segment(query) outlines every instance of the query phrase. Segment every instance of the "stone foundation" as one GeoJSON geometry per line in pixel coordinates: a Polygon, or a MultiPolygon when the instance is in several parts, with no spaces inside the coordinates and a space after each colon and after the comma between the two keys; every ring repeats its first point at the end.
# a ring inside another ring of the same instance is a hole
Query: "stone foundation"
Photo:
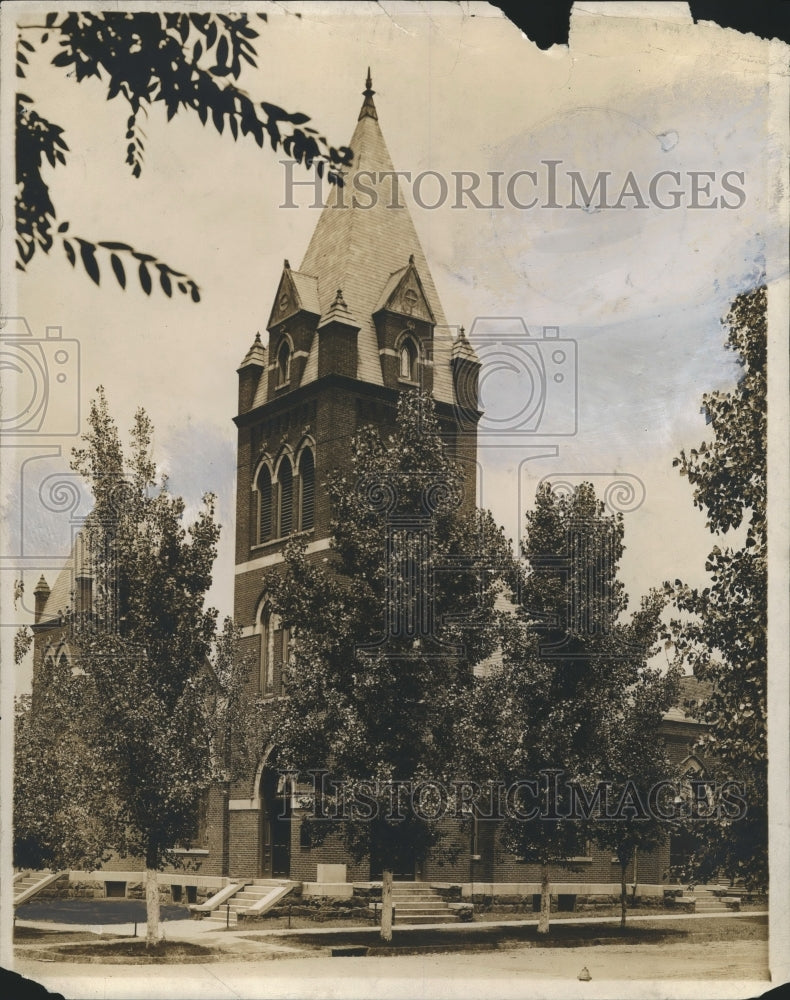
{"type": "MultiPolygon", "coordinates": [[[[37,899],[90,899],[123,898],[145,900],[145,883],[140,872],[119,872],[111,871],[83,872],[73,871],[64,874],[32,898],[37,899]]],[[[165,904],[174,902],[191,903],[203,903],[229,880],[219,877],[203,877],[182,873],[161,872],[158,879],[160,903],[165,904]]]]}
{"type": "Polygon", "coordinates": [[[374,915],[367,903],[381,898],[381,890],[362,889],[349,885],[353,895],[349,898],[335,898],[310,895],[306,893],[307,886],[303,886],[301,895],[295,890],[265,914],[251,917],[243,912],[238,915],[239,922],[248,927],[264,924],[271,919],[291,916],[310,919],[318,923],[344,919],[353,919],[361,923],[370,924],[374,923],[374,915]]]}

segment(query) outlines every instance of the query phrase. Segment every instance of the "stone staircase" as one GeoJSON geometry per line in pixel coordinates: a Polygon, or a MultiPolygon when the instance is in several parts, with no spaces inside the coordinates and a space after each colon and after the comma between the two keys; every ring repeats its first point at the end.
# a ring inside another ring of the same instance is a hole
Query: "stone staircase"
{"type": "Polygon", "coordinates": [[[399,882],[393,882],[393,901],[395,909],[395,925],[457,922],[457,914],[446,901],[442,899],[438,891],[426,883],[416,882],[399,882]]]}
{"type": "Polygon", "coordinates": [[[268,908],[264,901],[267,897],[271,897],[271,906],[279,901],[296,883],[291,882],[287,879],[254,879],[246,884],[225,903],[219,906],[204,918],[217,926],[225,926],[236,927],[238,923],[238,914],[255,906],[261,913],[265,913],[268,908]]]}
{"type": "Polygon", "coordinates": [[[65,872],[39,871],[30,871],[16,873],[13,880],[14,907],[18,906],[32,898],[39,892],[65,874],[65,872]]]}

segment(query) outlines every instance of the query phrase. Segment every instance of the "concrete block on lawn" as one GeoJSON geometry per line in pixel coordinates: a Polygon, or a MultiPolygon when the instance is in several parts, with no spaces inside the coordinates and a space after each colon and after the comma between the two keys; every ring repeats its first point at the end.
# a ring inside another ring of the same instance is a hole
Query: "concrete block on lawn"
{"type": "Polygon", "coordinates": [[[317,868],[316,883],[332,884],[335,883],[345,883],[347,880],[347,865],[335,863],[318,863],[317,868]]]}
{"type": "Polygon", "coordinates": [[[341,882],[324,883],[320,882],[313,883],[303,883],[303,895],[306,897],[317,896],[334,898],[339,899],[348,899],[352,897],[354,893],[354,888],[351,883],[341,882]]]}

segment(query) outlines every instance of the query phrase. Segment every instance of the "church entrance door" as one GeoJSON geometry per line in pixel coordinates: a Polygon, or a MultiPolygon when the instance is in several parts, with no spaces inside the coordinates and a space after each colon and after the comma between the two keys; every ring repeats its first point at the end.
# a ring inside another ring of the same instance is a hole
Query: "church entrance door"
{"type": "Polygon", "coordinates": [[[291,823],[291,797],[289,784],[286,778],[265,767],[262,775],[260,792],[261,806],[261,841],[260,876],[264,878],[287,878],[290,874],[291,823]]]}

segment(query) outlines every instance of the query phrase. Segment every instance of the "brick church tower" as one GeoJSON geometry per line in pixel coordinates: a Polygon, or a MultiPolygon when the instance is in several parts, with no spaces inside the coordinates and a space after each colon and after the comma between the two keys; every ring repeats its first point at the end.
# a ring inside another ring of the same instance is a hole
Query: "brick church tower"
{"type": "MultiPolygon", "coordinates": [[[[267,346],[257,334],[239,368],[235,605],[233,616],[243,631],[243,650],[257,665],[253,681],[256,692],[274,700],[282,694],[282,674],[289,638],[268,606],[262,576],[280,563],[287,538],[297,532],[306,539],[308,554],[320,559],[330,545],[330,508],[321,485],[330,471],[348,464],[352,437],[363,424],[377,424],[383,431],[394,424],[399,393],[421,387],[432,394],[447,448],[466,471],[464,503],[474,506],[476,494],[477,359],[462,330],[454,335],[447,322],[408,208],[391,196],[390,179],[379,180],[394,168],[381,131],[368,74],[363,103],[351,142],[354,172],[364,170],[368,186],[372,174],[378,181],[377,199],[356,194],[351,184],[333,192],[320,216],[301,265],[295,270],[285,261],[267,324],[267,346]]],[[[229,868],[233,875],[315,878],[315,862],[296,870],[292,827],[269,817],[282,811],[284,792],[263,765],[249,786],[231,790],[229,817],[229,868]]]]}

